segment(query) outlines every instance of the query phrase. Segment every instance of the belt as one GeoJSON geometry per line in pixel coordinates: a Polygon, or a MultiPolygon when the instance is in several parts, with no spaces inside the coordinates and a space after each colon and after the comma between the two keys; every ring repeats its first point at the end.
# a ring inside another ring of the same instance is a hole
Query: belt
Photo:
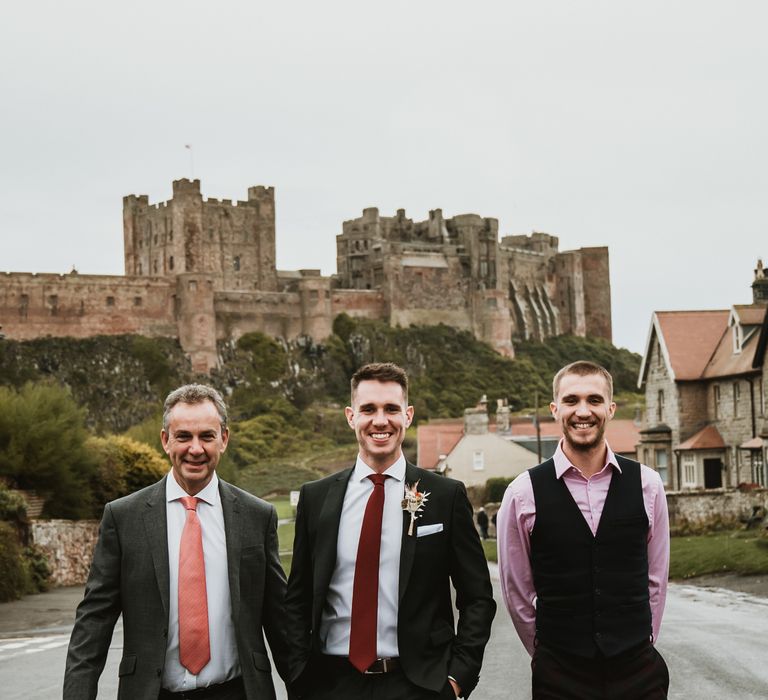
{"type": "MultiPolygon", "coordinates": [[[[376,675],[385,674],[396,670],[400,668],[400,662],[398,657],[389,657],[387,658],[377,658],[363,673],[366,675],[376,675]]],[[[349,661],[347,656],[324,655],[321,657],[324,662],[348,671],[355,668],[349,661]]]]}
{"type": "Polygon", "coordinates": [[[215,700],[223,693],[238,689],[244,688],[242,676],[234,679],[220,683],[197,689],[177,692],[172,692],[162,687],[158,696],[158,700],[215,700]]]}

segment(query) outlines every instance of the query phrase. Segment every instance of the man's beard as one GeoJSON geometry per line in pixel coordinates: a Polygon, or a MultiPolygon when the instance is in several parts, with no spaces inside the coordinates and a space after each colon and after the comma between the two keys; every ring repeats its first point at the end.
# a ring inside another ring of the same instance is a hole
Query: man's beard
{"type": "Polygon", "coordinates": [[[570,449],[579,452],[588,452],[601,445],[603,441],[606,427],[606,423],[602,423],[597,430],[597,432],[594,439],[587,442],[574,442],[572,439],[572,434],[574,431],[567,429],[563,431],[564,438],[570,449]]]}

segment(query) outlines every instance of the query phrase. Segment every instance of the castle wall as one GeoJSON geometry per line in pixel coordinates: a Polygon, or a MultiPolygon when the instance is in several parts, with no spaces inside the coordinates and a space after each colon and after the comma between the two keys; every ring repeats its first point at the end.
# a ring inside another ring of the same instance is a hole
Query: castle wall
{"type": "Polygon", "coordinates": [[[177,333],[174,311],[175,285],[164,278],[81,275],[72,273],[66,275],[19,273],[0,274],[0,322],[4,334],[17,340],[27,340],[49,335],[80,337],[133,333],[142,335],[175,337],[177,333]]]}
{"type": "Polygon", "coordinates": [[[582,257],[580,251],[566,251],[557,255],[554,260],[556,283],[554,301],[559,313],[561,329],[562,333],[580,336],[586,335],[586,327],[584,297],[584,286],[582,264],[582,257]]]}
{"type": "Polygon", "coordinates": [[[604,338],[610,341],[612,337],[611,298],[609,268],[609,255],[607,247],[589,247],[580,249],[582,265],[584,296],[584,307],[585,331],[588,336],[604,338]]]}

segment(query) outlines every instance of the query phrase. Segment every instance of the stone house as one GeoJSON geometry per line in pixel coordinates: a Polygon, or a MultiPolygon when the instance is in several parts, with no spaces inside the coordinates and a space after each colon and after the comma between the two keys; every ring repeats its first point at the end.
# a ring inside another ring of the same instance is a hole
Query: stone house
{"type": "Polygon", "coordinates": [[[658,470],[669,490],[732,487],[745,483],[766,484],[766,447],[768,440],[765,399],[767,388],[766,345],[768,341],[768,283],[759,260],[752,285],[754,303],[716,310],[654,312],[637,385],[645,390],[646,406],[638,458],[658,470]]]}

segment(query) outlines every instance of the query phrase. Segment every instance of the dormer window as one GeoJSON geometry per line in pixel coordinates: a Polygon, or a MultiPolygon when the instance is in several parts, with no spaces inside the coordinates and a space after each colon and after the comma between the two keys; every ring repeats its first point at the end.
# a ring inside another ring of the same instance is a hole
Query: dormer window
{"type": "Polygon", "coordinates": [[[737,354],[741,352],[744,338],[743,335],[743,329],[740,323],[735,323],[732,327],[733,349],[734,354],[737,354]]]}

